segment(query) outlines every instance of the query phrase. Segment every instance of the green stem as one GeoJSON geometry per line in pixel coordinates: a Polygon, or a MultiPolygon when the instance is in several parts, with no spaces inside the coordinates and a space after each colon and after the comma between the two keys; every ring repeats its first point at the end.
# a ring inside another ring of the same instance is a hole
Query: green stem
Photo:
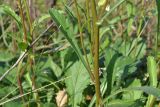
{"type": "Polygon", "coordinates": [[[160,33],[160,1],[158,0],[156,0],[157,8],[158,14],[157,18],[158,18],[157,30],[156,41],[155,48],[156,46],[155,53],[157,53],[158,49],[158,45],[160,44],[158,44],[160,33]]]}
{"type": "Polygon", "coordinates": [[[18,6],[20,11],[20,15],[21,17],[23,29],[24,35],[24,42],[27,42],[27,33],[25,24],[25,20],[23,12],[21,0],[18,0],[18,6]]]}
{"type": "Polygon", "coordinates": [[[78,26],[80,34],[80,40],[83,52],[84,53],[87,64],[87,66],[89,70],[90,71],[88,71],[91,77],[91,78],[93,81],[94,83],[94,75],[92,73],[88,59],[85,49],[83,39],[83,35],[82,31],[81,20],[80,15],[78,9],[78,5],[76,0],[74,0],[74,5],[75,3],[76,10],[78,21],[78,26]]]}
{"type": "Polygon", "coordinates": [[[93,48],[92,44],[95,43],[93,41],[92,34],[93,36],[93,32],[91,30],[91,21],[89,11],[89,0],[86,0],[86,10],[87,22],[87,26],[88,32],[90,36],[89,35],[90,45],[90,50],[92,57],[93,55],[93,48]]]}
{"type": "Polygon", "coordinates": [[[24,5],[25,3],[27,17],[29,25],[30,31],[30,35],[33,36],[32,33],[33,32],[32,27],[32,20],[31,20],[29,8],[27,3],[26,0],[24,0],[24,5]]]}
{"type": "Polygon", "coordinates": [[[94,67],[95,81],[96,85],[95,83],[96,93],[96,107],[99,107],[101,102],[100,86],[99,73],[99,28],[97,24],[98,16],[97,18],[96,4],[95,0],[92,0],[91,4],[91,8],[93,20],[93,27],[92,31],[93,29],[93,34],[94,44],[92,44],[94,48],[93,52],[94,56],[93,54],[94,59],[93,57],[94,63],[94,67]]]}

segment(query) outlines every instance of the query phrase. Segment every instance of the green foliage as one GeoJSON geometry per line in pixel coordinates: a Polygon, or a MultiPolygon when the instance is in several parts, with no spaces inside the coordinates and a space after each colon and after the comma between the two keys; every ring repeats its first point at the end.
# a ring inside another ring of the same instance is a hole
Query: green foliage
{"type": "Polygon", "coordinates": [[[0,13],[1,12],[0,14],[3,13],[8,15],[12,17],[17,23],[19,28],[23,26],[22,25],[21,21],[20,16],[18,16],[15,12],[10,6],[4,5],[0,5],[0,11],[1,9],[0,13]]]}
{"type": "Polygon", "coordinates": [[[63,0],[57,0],[56,4],[52,3],[51,0],[46,1],[40,0],[30,3],[29,11],[26,9],[29,4],[22,2],[23,15],[28,40],[24,42],[24,36],[22,18],[19,9],[13,1],[9,0],[1,0],[0,5],[0,78],[8,69],[13,68],[0,82],[0,106],[7,107],[15,106],[18,107],[24,106],[35,107],[57,107],[58,105],[57,97],[60,97],[60,103],[64,101],[64,96],[67,96],[65,105],[71,107],[96,107],[95,81],[91,81],[90,75],[88,73],[94,74],[94,62],[93,58],[95,55],[95,41],[92,40],[95,32],[93,24],[98,25],[99,29],[99,48],[99,74],[100,80],[101,102],[104,107],[145,107],[158,106],[160,98],[159,74],[159,54],[160,14],[160,1],[142,0],[132,1],[134,0],[108,0],[106,5],[106,0],[99,0],[96,5],[98,20],[95,24],[92,18],[92,12],[90,6],[90,0],[77,0],[77,7],[80,14],[77,18],[77,14],[74,2],[63,0]],[[20,55],[28,48],[30,48],[24,57],[17,63],[20,55]],[[79,26],[82,33],[85,50],[81,45],[79,26]],[[63,90],[67,92],[60,95],[56,94],[63,90]],[[50,29],[46,29],[52,22],[53,24],[50,29]],[[34,40],[36,40],[33,46],[30,46],[34,40]],[[78,23],[78,17],[80,18],[80,23],[78,23]],[[50,7],[51,4],[53,8],[50,7]],[[84,52],[86,52],[86,57],[84,52]]]}
{"type": "Polygon", "coordinates": [[[79,106],[82,101],[83,97],[83,95],[82,94],[84,90],[90,82],[89,75],[88,76],[87,71],[83,65],[80,61],[75,62],[72,66],[73,67],[68,68],[66,72],[66,76],[71,77],[65,81],[67,89],[67,91],[69,94],[70,98],[71,106],[75,107],[79,107],[78,104],[79,106]]]}
{"type": "Polygon", "coordinates": [[[63,17],[63,14],[59,12],[59,11],[55,9],[51,9],[49,12],[53,19],[56,23],[57,25],[60,29],[68,41],[69,42],[76,53],[88,71],[87,67],[88,68],[86,63],[83,57],[82,52],[81,52],[79,47],[74,37],[73,30],[71,26],[72,26],[69,21],[67,17],[66,19],[64,15],[63,17]]]}

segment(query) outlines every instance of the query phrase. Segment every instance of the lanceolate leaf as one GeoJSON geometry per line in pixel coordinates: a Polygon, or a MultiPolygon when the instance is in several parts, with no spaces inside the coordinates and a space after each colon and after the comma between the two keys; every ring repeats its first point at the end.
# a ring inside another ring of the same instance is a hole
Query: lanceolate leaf
{"type": "Polygon", "coordinates": [[[160,99],[160,89],[150,86],[141,86],[143,87],[139,87],[131,88],[131,90],[139,90],[144,92],[150,95],[152,95],[159,99],[160,99]]]}
{"type": "Polygon", "coordinates": [[[71,28],[70,25],[71,25],[68,20],[66,20],[65,16],[61,14],[58,10],[54,9],[50,9],[49,12],[51,16],[60,29],[61,31],[64,35],[68,41],[69,42],[76,53],[86,68],[88,70],[89,70],[85,61],[83,57],[82,52],[81,52],[79,47],[74,37],[73,30],[69,29],[71,28]]]}
{"type": "Polygon", "coordinates": [[[21,23],[21,19],[15,12],[15,11],[8,6],[6,5],[0,5],[0,10],[5,14],[10,15],[14,20],[15,18],[15,20],[17,23],[19,28],[21,28],[22,24],[21,23]]]}
{"type": "Polygon", "coordinates": [[[71,99],[70,99],[72,103],[72,105],[71,103],[72,107],[77,107],[78,103],[79,105],[82,100],[82,96],[83,98],[82,93],[83,91],[89,83],[90,82],[89,75],[88,75],[86,70],[82,63],[79,61],[80,62],[75,62],[67,71],[66,76],[71,78],[67,79],[66,78],[65,84],[66,82],[67,91],[69,94],[71,99]]]}

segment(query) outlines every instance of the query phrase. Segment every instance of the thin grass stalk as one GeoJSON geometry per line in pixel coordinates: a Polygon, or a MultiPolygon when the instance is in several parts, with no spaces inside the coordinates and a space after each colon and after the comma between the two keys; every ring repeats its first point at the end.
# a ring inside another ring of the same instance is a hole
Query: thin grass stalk
{"type": "Polygon", "coordinates": [[[86,0],[86,16],[87,20],[86,18],[87,22],[87,28],[89,33],[90,45],[90,51],[93,58],[93,49],[94,49],[92,45],[93,43],[94,45],[94,41],[92,36],[93,34],[93,29],[91,32],[91,20],[90,16],[89,12],[90,14],[89,7],[90,9],[89,0],[86,0]]]}
{"type": "Polygon", "coordinates": [[[27,43],[27,32],[25,24],[25,18],[23,13],[22,4],[21,0],[18,0],[18,5],[19,9],[22,22],[23,29],[24,35],[24,39],[23,37],[25,43],[26,41],[27,43]]]}
{"type": "Polygon", "coordinates": [[[160,33],[160,1],[158,0],[156,0],[157,8],[158,13],[157,20],[158,18],[157,31],[156,40],[155,49],[155,53],[157,53],[158,49],[158,44],[160,33]]]}
{"type": "Polygon", "coordinates": [[[86,0],[86,5],[85,3],[86,7],[86,11],[87,23],[87,28],[89,33],[91,33],[90,18],[89,9],[89,0],[86,0]]]}
{"type": "Polygon", "coordinates": [[[95,81],[96,95],[96,107],[99,107],[101,102],[101,98],[100,87],[99,72],[99,28],[97,24],[98,19],[97,14],[96,8],[96,4],[95,0],[92,0],[91,3],[91,7],[93,22],[93,26],[92,31],[93,29],[93,34],[94,44],[92,44],[94,48],[93,52],[94,68],[95,81]]]}
{"type": "Polygon", "coordinates": [[[33,34],[32,26],[32,22],[29,9],[28,2],[27,4],[26,0],[24,0],[24,2],[26,9],[27,18],[29,25],[30,34],[31,36],[33,40],[33,38],[32,35],[33,36],[32,32],[33,34]]]}
{"type": "MultiPolygon", "coordinates": [[[[33,68],[35,64],[34,57],[33,58],[30,54],[28,62],[30,63],[30,65],[29,63],[32,74],[31,79],[32,77],[31,82],[32,80],[32,85],[33,89],[36,89],[35,75],[34,69],[33,68]]],[[[31,36],[33,42],[33,35],[32,22],[29,9],[28,2],[27,4],[26,0],[24,0],[24,4],[26,8],[27,17],[29,26],[30,37],[31,36]]],[[[38,101],[39,100],[39,96],[38,93],[34,93],[34,96],[36,100],[38,107],[40,105],[38,101]]],[[[34,54],[34,48],[32,45],[32,51],[34,54]]]]}
{"type": "MultiPolygon", "coordinates": [[[[24,74],[24,69],[22,68],[21,67],[20,72],[18,76],[17,81],[19,87],[20,95],[21,95],[25,94],[23,92],[23,88],[21,79],[23,72],[24,74]]],[[[25,98],[24,97],[20,98],[22,99],[23,104],[25,104],[25,98]]]]}
{"type": "Polygon", "coordinates": [[[82,29],[81,20],[78,8],[78,5],[76,0],[74,0],[74,5],[75,3],[76,10],[78,21],[78,26],[80,34],[80,40],[82,49],[85,56],[85,59],[87,63],[87,68],[88,66],[89,71],[88,71],[90,75],[92,80],[93,80],[94,83],[95,79],[95,78],[91,70],[88,58],[86,52],[84,45],[83,36],[82,29]]]}

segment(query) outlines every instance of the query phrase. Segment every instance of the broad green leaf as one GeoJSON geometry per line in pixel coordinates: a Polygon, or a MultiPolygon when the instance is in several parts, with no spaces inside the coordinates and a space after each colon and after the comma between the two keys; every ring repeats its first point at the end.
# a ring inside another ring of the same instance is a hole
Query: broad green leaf
{"type": "Polygon", "coordinates": [[[66,76],[71,78],[66,79],[65,84],[66,82],[67,91],[70,97],[70,100],[72,107],[78,107],[78,104],[80,104],[82,100],[83,96],[82,95],[83,91],[87,86],[90,82],[90,80],[89,75],[88,75],[86,70],[82,63],[79,61],[75,62],[66,72],[67,72],[66,75],[66,76]]]}
{"type": "MultiPolygon", "coordinates": [[[[123,99],[127,99],[125,100],[130,99],[136,100],[140,99],[141,95],[142,97],[142,92],[140,91],[134,91],[130,90],[130,91],[123,93],[123,99]]],[[[141,83],[139,79],[137,79],[133,80],[133,81],[129,86],[128,88],[133,87],[140,87],[141,85],[141,83]]]]}
{"type": "Polygon", "coordinates": [[[9,102],[3,105],[5,106],[2,107],[20,107],[25,106],[21,103],[23,102],[17,101],[11,101],[13,102],[9,102]]]}
{"type": "Polygon", "coordinates": [[[0,52],[0,62],[7,62],[12,60],[15,56],[10,52],[4,51],[6,52],[0,52]]]}
{"type": "Polygon", "coordinates": [[[54,103],[44,103],[42,104],[43,103],[39,104],[42,106],[40,107],[56,107],[58,106],[54,103]]]}

